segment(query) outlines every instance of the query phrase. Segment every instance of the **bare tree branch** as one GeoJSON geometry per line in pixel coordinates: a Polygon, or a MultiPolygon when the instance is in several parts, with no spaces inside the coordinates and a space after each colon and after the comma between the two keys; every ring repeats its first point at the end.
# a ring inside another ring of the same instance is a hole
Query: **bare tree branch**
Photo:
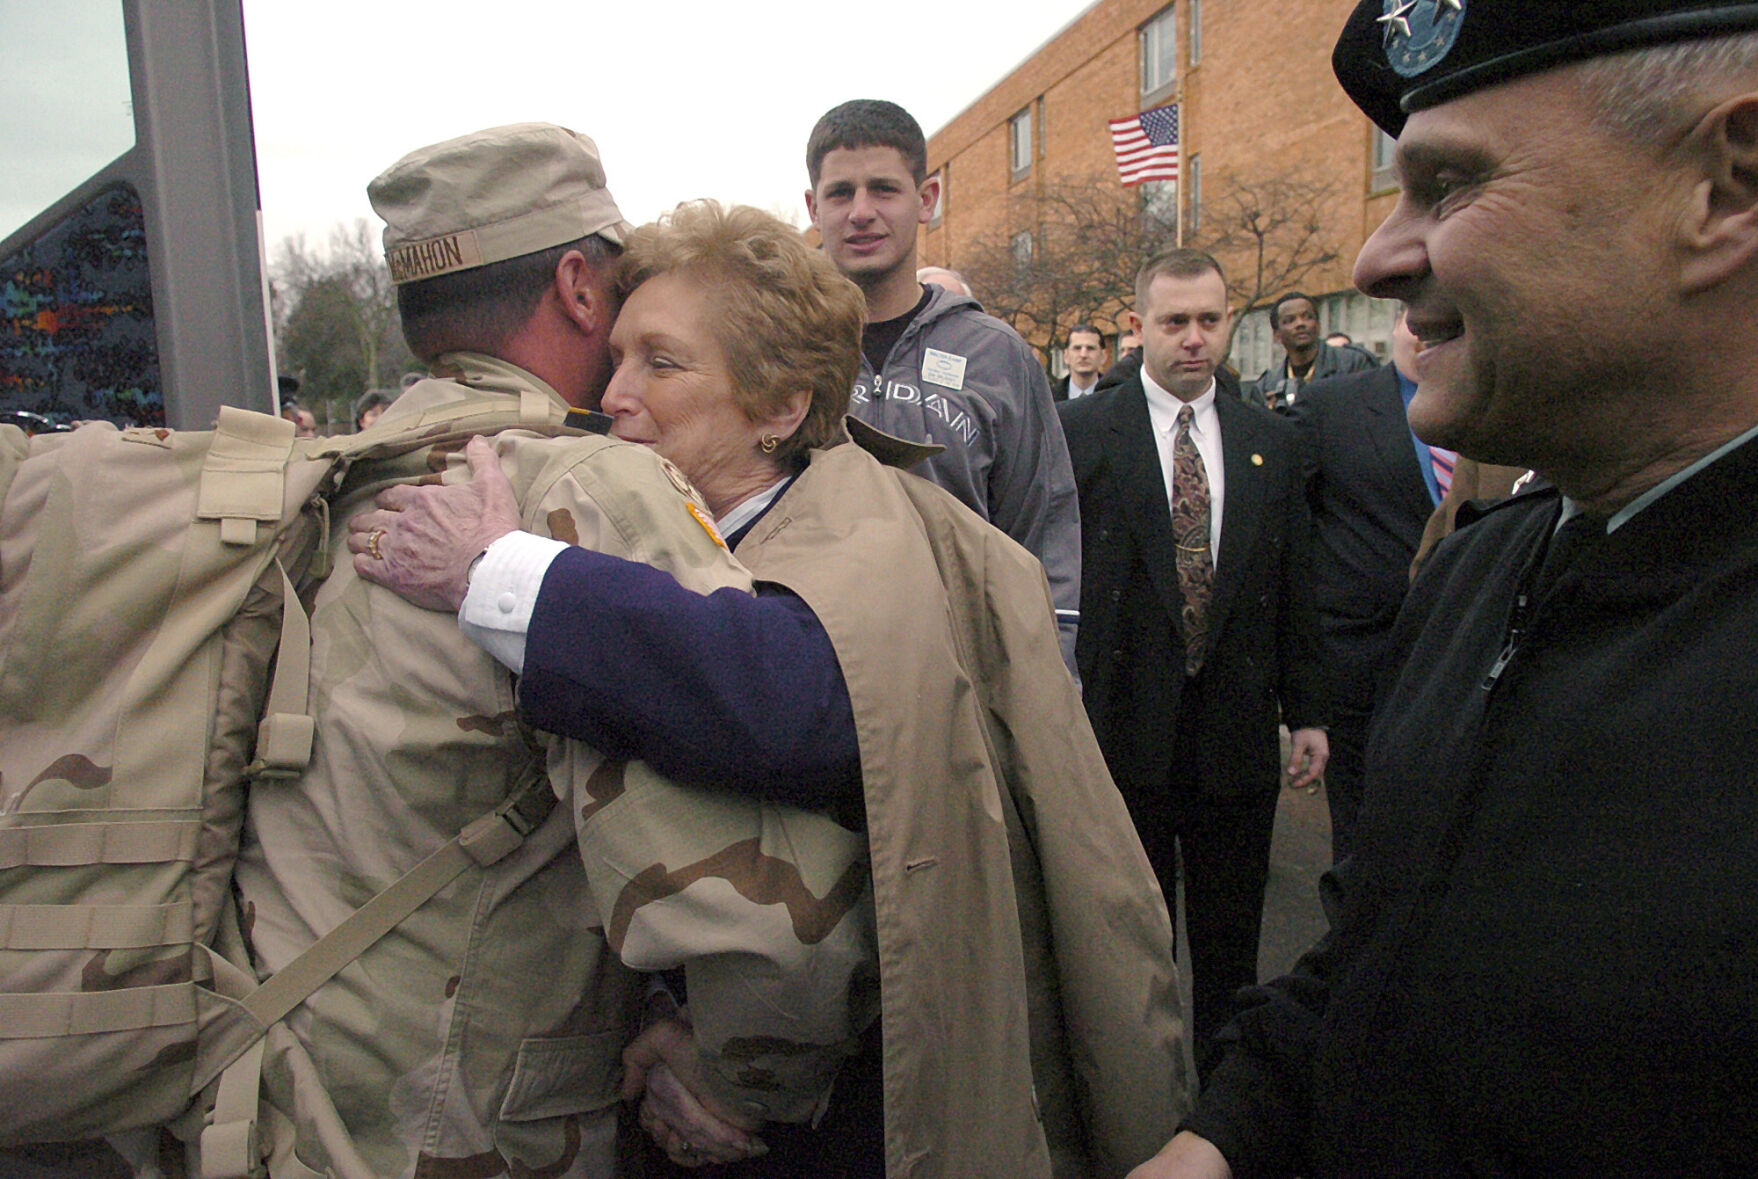
{"type": "Polygon", "coordinates": [[[395,385],[398,374],[415,363],[402,338],[394,288],[374,234],[364,218],[349,224],[335,224],[329,233],[328,248],[321,252],[309,246],[301,234],[283,240],[271,266],[271,302],[280,370],[300,377],[302,400],[328,421],[349,421],[353,402],[365,389],[395,385]]]}
{"type": "MultiPolygon", "coordinates": [[[[1047,184],[1039,191],[1009,200],[999,227],[978,236],[953,262],[969,279],[985,308],[1035,343],[1047,364],[1071,326],[1083,321],[1112,326],[1133,305],[1133,275],[1149,257],[1176,244],[1174,213],[1145,200],[1140,189],[1125,189],[1107,174],[1047,184]],[[1030,252],[1023,249],[1022,233],[1030,234],[1030,252]]],[[[1337,261],[1338,247],[1325,230],[1322,212],[1335,193],[1332,184],[1289,173],[1249,179],[1224,174],[1207,182],[1199,232],[1188,235],[1185,244],[1213,252],[1229,275],[1229,298],[1242,313],[1262,305],[1337,261]]]]}

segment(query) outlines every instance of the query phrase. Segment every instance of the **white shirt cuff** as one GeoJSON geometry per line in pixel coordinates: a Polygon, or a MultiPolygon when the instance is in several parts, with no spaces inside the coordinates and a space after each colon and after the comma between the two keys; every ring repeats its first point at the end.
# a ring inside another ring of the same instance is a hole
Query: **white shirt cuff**
{"type": "Polygon", "coordinates": [[[540,587],[549,567],[558,554],[570,546],[564,542],[524,532],[512,532],[491,543],[477,564],[458,617],[462,632],[516,674],[522,673],[529,625],[540,587]]]}

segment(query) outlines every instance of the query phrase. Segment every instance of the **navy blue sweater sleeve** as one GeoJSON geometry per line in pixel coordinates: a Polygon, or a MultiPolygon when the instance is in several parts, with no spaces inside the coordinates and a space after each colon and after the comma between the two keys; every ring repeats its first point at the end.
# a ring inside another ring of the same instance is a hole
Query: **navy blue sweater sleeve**
{"type": "Polygon", "coordinates": [[[610,757],[643,760],[676,781],[832,812],[841,822],[858,822],[863,812],[858,745],[848,690],[828,634],[806,602],[779,586],[759,584],[756,598],[727,588],[706,596],[687,590],[661,569],[572,547],[559,554],[545,574],[530,624],[520,694],[521,715],[537,728],[582,740],[610,757]]]}

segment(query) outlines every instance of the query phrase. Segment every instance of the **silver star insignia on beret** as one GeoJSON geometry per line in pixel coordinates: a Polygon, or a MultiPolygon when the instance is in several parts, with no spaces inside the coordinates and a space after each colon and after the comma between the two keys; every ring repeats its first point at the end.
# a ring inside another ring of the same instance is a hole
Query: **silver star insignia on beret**
{"type": "MultiPolygon", "coordinates": [[[[1416,7],[1416,0],[1404,0],[1400,4],[1377,18],[1377,22],[1386,26],[1386,34],[1388,38],[1395,31],[1401,32],[1407,38],[1413,35],[1407,14],[1416,7]]],[[[1451,0],[1454,6],[1458,6],[1458,0],[1451,0]]]]}

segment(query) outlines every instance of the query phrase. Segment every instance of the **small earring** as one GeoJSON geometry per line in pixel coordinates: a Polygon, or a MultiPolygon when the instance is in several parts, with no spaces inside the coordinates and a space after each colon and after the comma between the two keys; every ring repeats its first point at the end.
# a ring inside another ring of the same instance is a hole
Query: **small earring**
{"type": "Polygon", "coordinates": [[[760,439],[760,448],[766,454],[772,454],[776,449],[781,439],[776,435],[772,433],[765,433],[760,439]]]}

